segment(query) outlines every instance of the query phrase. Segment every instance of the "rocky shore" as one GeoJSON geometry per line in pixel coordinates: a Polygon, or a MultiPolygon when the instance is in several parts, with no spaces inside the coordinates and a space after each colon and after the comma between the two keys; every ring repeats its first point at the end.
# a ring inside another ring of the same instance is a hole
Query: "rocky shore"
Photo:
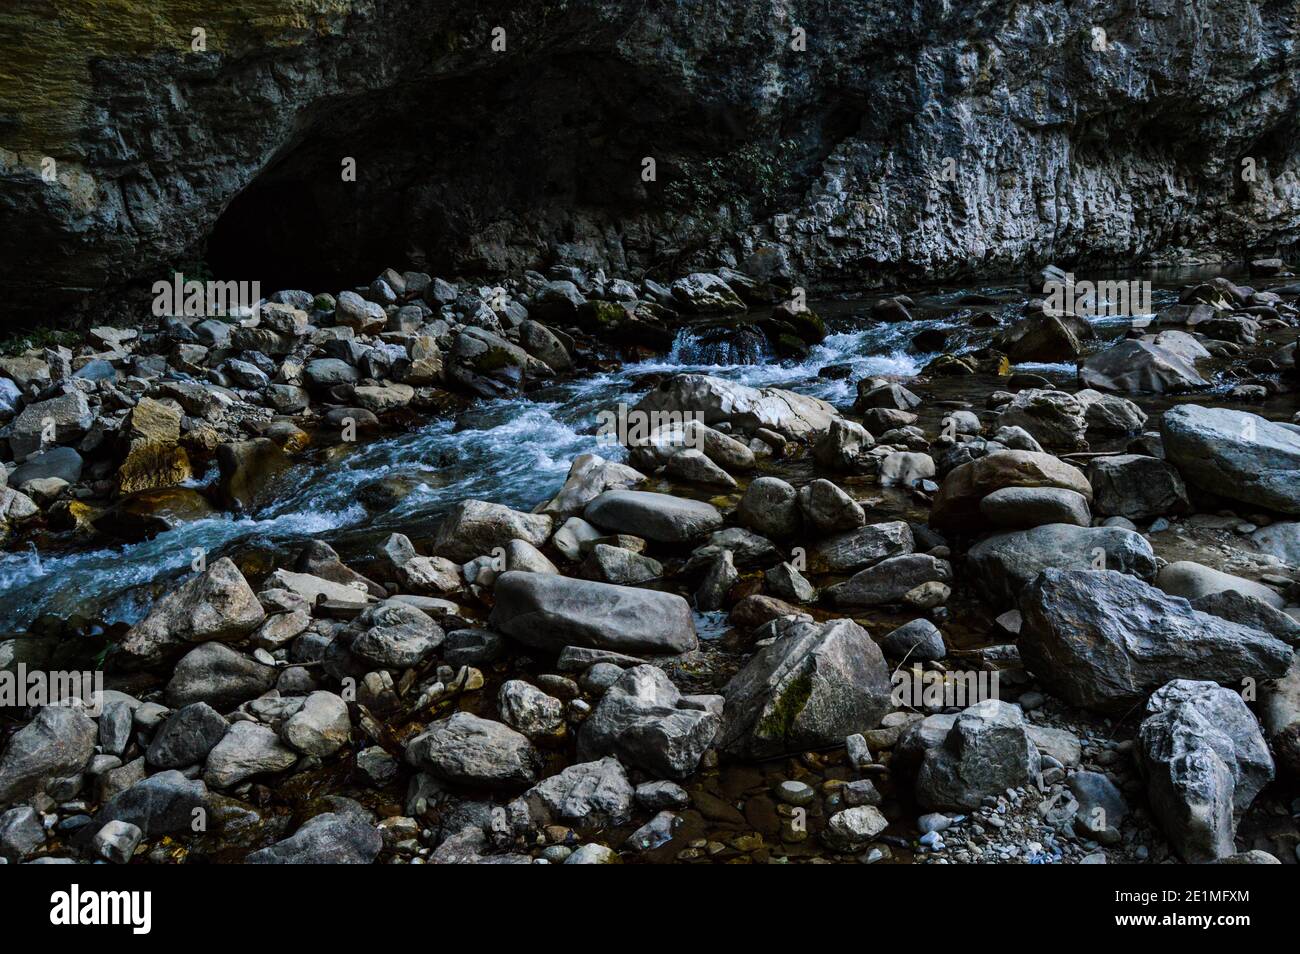
{"type": "MultiPolygon", "coordinates": [[[[0,709],[0,856],[10,862],[751,863],[1295,863],[1300,844],[1300,418],[1294,405],[1299,290],[1275,260],[1254,262],[1256,288],[1222,277],[1180,288],[1152,314],[1109,325],[1055,312],[1038,292],[956,293],[954,329],[909,331],[922,303],[901,294],[874,301],[853,326],[902,330],[926,361],[919,375],[880,377],[829,363],[819,375],[847,383],[847,403],[702,372],[648,374],[598,453],[577,455],[561,485],[526,509],[484,497],[457,501],[428,532],[386,532],[350,557],[310,533],[290,547],[187,553],[188,573],[166,573],[132,620],[40,616],[0,642],[5,672],[104,668],[108,685],[97,708],[77,702],[0,709]]],[[[252,309],[91,328],[83,343],[0,356],[0,545],[12,552],[134,545],[219,514],[250,520],[303,474],[373,440],[669,350],[683,329],[701,329],[762,362],[800,361],[828,337],[828,323],[793,290],[724,267],[661,284],[563,266],[488,287],[388,269],[367,286],[332,294],[280,290],[252,309]]],[[[393,510],[401,495],[379,479],[368,507],[393,510]]]]}

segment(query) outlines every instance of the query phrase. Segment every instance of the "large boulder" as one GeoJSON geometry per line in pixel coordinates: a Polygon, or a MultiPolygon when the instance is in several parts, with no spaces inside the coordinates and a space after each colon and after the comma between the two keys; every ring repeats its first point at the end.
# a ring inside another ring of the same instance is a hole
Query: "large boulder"
{"type": "Polygon", "coordinates": [[[1110,570],[1049,569],[1044,570],[1022,593],[1019,604],[1022,617],[1019,646],[1024,663],[1052,693],[1075,705],[1105,713],[1120,714],[1144,700],[1147,695],[1171,679],[1199,678],[1239,687],[1246,678],[1261,682],[1284,674],[1292,654],[1288,645],[1264,633],[1193,609],[1186,600],[1168,595],[1130,575],[1110,570]]]}
{"type": "Polygon", "coordinates": [[[631,490],[614,490],[604,492],[588,503],[583,513],[585,520],[609,532],[630,534],[661,543],[686,543],[722,526],[723,518],[718,509],[705,502],[675,497],[671,495],[631,490]]]}
{"type": "Polygon", "coordinates": [[[0,759],[0,805],[12,803],[42,792],[49,781],[81,773],[95,752],[98,730],[94,721],[78,705],[46,705],[39,710],[30,722],[11,737],[0,759]]]}
{"type": "Polygon", "coordinates": [[[1193,358],[1146,339],[1122,339],[1111,347],[1088,356],[1079,365],[1079,380],[1087,388],[1103,391],[1138,393],[1178,393],[1208,387],[1209,383],[1197,371],[1193,358]]]}
{"type": "Polygon", "coordinates": [[[158,601],[145,618],[128,632],[121,645],[122,652],[140,661],[152,661],[188,643],[238,640],[255,629],[265,620],[265,613],[255,594],[239,570],[229,558],[223,557],[158,601]]]}
{"type": "Polygon", "coordinates": [[[1192,404],[1183,404],[1166,411],[1161,420],[1161,434],[1166,458],[1177,467],[1187,481],[1203,489],[1230,499],[1289,514],[1300,514],[1300,431],[1271,422],[1257,415],[1226,408],[1210,408],[1192,404]]]}
{"type": "Polygon", "coordinates": [[[797,491],[791,484],[777,477],[763,476],[755,479],[749,484],[738,506],[737,517],[742,525],[764,536],[779,539],[788,539],[798,534],[802,526],[802,520],[797,491]]]}
{"type": "Polygon", "coordinates": [[[1170,842],[1185,862],[1198,863],[1234,855],[1236,822],[1275,773],[1273,761],[1256,719],[1237,693],[1206,681],[1174,680],[1155,692],[1147,703],[1147,717],[1139,728],[1137,754],[1146,781],[1151,808],[1170,842]]]}
{"type": "Polygon", "coordinates": [[[830,537],[817,544],[808,554],[808,565],[814,572],[849,573],[869,567],[889,558],[911,554],[914,548],[914,537],[906,521],[891,521],[866,526],[830,537]]]}
{"type": "Polygon", "coordinates": [[[897,764],[915,772],[915,794],[919,807],[930,810],[952,809],[969,811],[980,807],[985,797],[998,795],[1009,789],[1035,784],[1040,770],[1040,754],[1019,707],[996,699],[987,699],[968,707],[953,719],[950,727],[944,733],[939,722],[929,727],[923,722],[913,723],[900,738],[896,751],[897,764]]]}
{"type": "Polygon", "coordinates": [[[407,743],[406,758],[408,763],[445,781],[483,788],[518,788],[534,783],[542,767],[542,758],[527,737],[500,722],[490,721],[463,711],[429,725],[426,730],[407,743]]]}
{"type": "Polygon", "coordinates": [[[445,637],[444,631],[430,616],[413,605],[394,599],[390,599],[369,607],[359,615],[355,623],[356,634],[348,646],[351,654],[378,668],[403,669],[415,666],[427,659],[442,643],[445,637]]]}
{"type": "Polygon", "coordinates": [[[1052,487],[1006,487],[986,495],[979,503],[980,513],[991,526],[1006,529],[1027,529],[1047,524],[1070,524],[1080,527],[1088,527],[1091,523],[1091,512],[1087,498],[1075,491],[1052,487]]]}
{"type": "Polygon", "coordinates": [[[1022,589],[1048,567],[1078,569],[1109,569],[1131,574],[1149,582],[1156,574],[1155,554],[1149,542],[1137,532],[1118,527],[1084,527],[1068,524],[1046,524],[1028,530],[999,534],[984,539],[968,551],[966,567],[971,580],[984,598],[998,608],[1013,604],[1022,589]]]}
{"type": "Polygon", "coordinates": [[[851,620],[843,619],[818,624],[806,619],[788,618],[776,622],[776,640],[756,653],[723,690],[726,701],[717,747],[744,758],[759,759],[838,744],[847,736],[874,729],[890,706],[890,675],[880,650],[868,633],[851,620]]]}
{"type": "Polygon", "coordinates": [[[545,543],[552,529],[552,519],[549,515],[524,513],[499,504],[471,499],[458,502],[439,526],[433,546],[438,555],[463,563],[505,547],[511,540],[522,539],[536,547],[545,543]]]}
{"type": "Polygon", "coordinates": [[[706,424],[728,423],[742,432],[751,433],[760,428],[773,430],[789,439],[809,440],[826,431],[840,415],[832,405],[819,399],[776,388],[755,388],[718,378],[699,374],[679,374],[663,381],[637,404],[635,411],[699,414],[706,424]]]}
{"type": "Polygon", "coordinates": [[[972,531],[980,529],[986,522],[980,511],[980,501],[991,492],[1008,487],[1056,487],[1075,491],[1091,501],[1092,489],[1083,471],[1044,452],[1009,450],[995,452],[960,465],[947,474],[933,503],[930,519],[931,526],[940,531],[972,531]]]}
{"type": "Polygon", "coordinates": [[[631,653],[683,653],[697,648],[697,638],[689,605],[682,597],[670,593],[551,575],[511,571],[496,579],[495,604],[489,621],[492,628],[530,646],[556,652],[567,646],[579,646],[631,653]]]}
{"type": "Polygon", "coordinates": [[[1259,716],[1279,765],[1293,780],[1300,780],[1300,654],[1293,659],[1286,674],[1274,682],[1261,687],[1259,698],[1259,716]]]}
{"type": "Polygon", "coordinates": [[[234,723],[208,755],[203,776],[204,782],[211,788],[219,789],[232,787],[249,778],[260,775],[277,773],[292,767],[298,761],[298,754],[282,742],[273,729],[252,721],[239,721],[234,723]]]}
{"type": "Polygon", "coordinates": [[[685,699],[662,670],[647,664],[630,668],[608,688],[593,712],[583,723],[579,735],[578,754],[579,760],[590,761],[613,754],[622,762],[643,769],[654,777],[680,779],[692,774],[717,733],[720,721],[715,712],[692,706],[693,700],[685,699]]]}
{"type": "Polygon", "coordinates": [[[210,798],[206,785],[200,779],[188,779],[181,771],[172,769],[159,772],[135,783],[111,796],[96,815],[96,822],[102,825],[114,820],[136,825],[146,837],[191,833],[200,812],[207,810],[210,798]]]}
{"type": "Polygon", "coordinates": [[[1053,363],[1073,360],[1081,354],[1084,341],[1096,338],[1096,333],[1087,320],[1071,314],[1053,315],[1040,312],[1022,319],[995,335],[993,345],[998,350],[1006,354],[1012,363],[1053,363]]]}

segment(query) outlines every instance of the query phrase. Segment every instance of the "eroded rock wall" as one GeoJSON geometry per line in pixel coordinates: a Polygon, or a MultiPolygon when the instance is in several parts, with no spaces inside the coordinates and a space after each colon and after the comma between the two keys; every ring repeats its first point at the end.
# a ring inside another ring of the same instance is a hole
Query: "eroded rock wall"
{"type": "Polygon", "coordinates": [[[1229,258],[1291,245],[1297,230],[1294,4],[1217,0],[1073,3],[635,2],[434,2],[430,0],[115,0],[53,0],[0,10],[0,288],[9,307],[3,322],[53,318],[124,283],[165,277],[174,265],[204,261],[222,277],[327,286],[368,279],[384,264],[484,275],[565,261],[652,275],[727,259],[746,269],[783,271],[811,286],[858,286],[911,278],[1006,273],[1051,260],[1099,265],[1229,258]],[[342,158],[356,159],[357,181],[342,181],[342,158]],[[643,158],[655,158],[657,181],[642,182],[643,158]],[[506,51],[492,51],[495,26],[505,28],[506,51]],[[205,30],[206,51],[192,51],[193,28],[205,30]],[[791,49],[794,28],[806,30],[806,50],[791,49]]]}

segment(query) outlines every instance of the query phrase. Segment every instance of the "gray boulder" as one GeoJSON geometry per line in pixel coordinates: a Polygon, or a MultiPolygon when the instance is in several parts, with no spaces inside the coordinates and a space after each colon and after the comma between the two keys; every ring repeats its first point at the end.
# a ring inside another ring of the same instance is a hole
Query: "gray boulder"
{"type": "Polygon", "coordinates": [[[1119,527],[1083,527],[1065,524],[1048,524],[1027,530],[994,535],[971,547],[967,555],[966,568],[973,584],[983,597],[996,607],[1001,608],[1013,604],[1022,589],[1046,568],[1081,569],[1112,569],[1149,580],[1156,574],[1155,555],[1149,542],[1138,533],[1119,527]]]}
{"type": "Polygon", "coordinates": [[[594,710],[583,723],[579,734],[578,757],[585,762],[613,754],[623,763],[641,768],[656,777],[680,779],[692,774],[717,733],[720,720],[713,712],[691,706],[661,669],[647,665],[629,668],[604,694],[594,710]]]}
{"type": "Polygon", "coordinates": [[[631,534],[662,543],[677,543],[688,542],[720,527],[724,521],[721,514],[712,504],[656,493],[627,490],[615,490],[602,493],[586,506],[582,516],[590,523],[609,532],[631,534]]]}
{"type": "Polygon", "coordinates": [[[876,728],[890,705],[890,676],[881,651],[865,630],[846,618],[819,624],[806,619],[788,618],[776,621],[776,641],[759,650],[723,690],[726,701],[718,743],[719,748],[742,757],[756,759],[841,743],[846,736],[876,728]]]}
{"type": "Polygon", "coordinates": [[[178,709],[196,702],[206,702],[220,712],[225,712],[273,688],[277,677],[276,669],[258,662],[221,643],[209,642],[194,648],[179,661],[166,688],[167,704],[178,709]]]}
{"type": "Polygon", "coordinates": [[[240,721],[233,724],[222,739],[208,755],[204,773],[204,782],[211,788],[229,788],[253,776],[280,772],[293,766],[298,761],[298,754],[282,743],[274,730],[258,723],[247,721],[240,721]]]}
{"type": "Polygon", "coordinates": [[[929,620],[918,618],[893,630],[882,639],[880,645],[886,656],[892,659],[925,661],[942,659],[946,656],[947,650],[942,633],[929,620]]]}
{"type": "Polygon", "coordinates": [[[849,573],[872,566],[889,558],[911,554],[914,548],[914,539],[909,525],[903,521],[893,521],[884,523],[873,524],[830,537],[817,544],[808,554],[809,567],[817,572],[836,573],[849,573]]]}
{"type": "Polygon", "coordinates": [[[751,482],[741,500],[737,512],[738,519],[742,525],[765,537],[787,539],[799,534],[802,523],[797,491],[787,482],[775,477],[759,477],[751,482]]]}
{"type": "Polygon", "coordinates": [[[431,617],[414,606],[397,600],[390,599],[369,607],[356,619],[355,627],[358,631],[349,646],[351,653],[376,667],[400,669],[413,667],[427,659],[444,641],[445,633],[431,617]]]}
{"type": "Polygon", "coordinates": [[[265,613],[255,594],[239,570],[229,558],[223,557],[158,601],[145,618],[128,632],[121,646],[123,652],[141,661],[152,661],[187,643],[236,640],[255,630],[265,620],[265,613]]]}
{"type": "Polygon", "coordinates": [[[979,511],[991,526],[1006,529],[1027,529],[1046,524],[1069,524],[1086,528],[1092,522],[1088,499],[1078,492],[1061,488],[1041,487],[1007,487],[992,492],[979,501],[979,511]]]}
{"type": "Polygon", "coordinates": [[[1101,391],[1140,393],[1179,393],[1208,387],[1209,383],[1196,370],[1194,358],[1145,339],[1123,339],[1112,346],[1089,356],[1079,364],[1079,380],[1085,387],[1101,391]]]}
{"type": "Polygon", "coordinates": [[[582,646],[628,653],[681,653],[696,649],[697,639],[689,604],[676,594],[542,574],[506,572],[497,579],[490,627],[528,645],[557,652],[567,646],[582,646]]]}
{"type": "Polygon", "coordinates": [[[96,817],[96,822],[102,825],[115,820],[131,823],[139,828],[146,837],[193,832],[197,823],[205,818],[209,803],[209,793],[203,781],[187,779],[179,770],[166,770],[139,781],[113,796],[101,808],[96,817]]]}
{"type": "Polygon", "coordinates": [[[906,771],[915,768],[915,792],[918,805],[926,810],[947,809],[972,810],[979,807],[986,796],[1002,794],[1006,789],[1034,784],[1040,770],[1040,755],[1019,707],[994,699],[988,699],[966,708],[952,720],[951,727],[943,734],[925,725],[930,719],[908,726],[896,747],[896,761],[900,760],[906,771]]]}
{"type": "Polygon", "coordinates": [[[313,817],[303,824],[294,835],[269,847],[250,853],[245,859],[246,864],[372,864],[382,848],[383,840],[379,830],[373,825],[353,814],[339,813],[324,813],[313,817]]]}
{"type": "Polygon", "coordinates": [[[156,733],[145,755],[146,762],[153,767],[165,769],[178,769],[202,763],[210,751],[224,736],[229,726],[225,718],[205,702],[197,702],[185,706],[170,715],[156,733]]]}
{"type": "Polygon", "coordinates": [[[552,519],[549,515],[523,513],[498,504],[470,499],[458,502],[439,526],[433,546],[438,555],[463,563],[491,553],[498,547],[503,548],[512,540],[521,539],[536,546],[544,545],[552,530],[552,519]]]}
{"type": "Polygon", "coordinates": [[[1048,568],[1021,593],[1019,649],[1025,665],[1054,694],[1075,705],[1105,713],[1123,713],[1171,679],[1196,677],[1239,687],[1246,678],[1262,681],[1283,675],[1291,659],[1291,648],[1265,633],[1194,610],[1186,600],[1170,596],[1132,576],[1118,572],[1048,568]]]}
{"type": "Polygon", "coordinates": [[[81,773],[94,754],[98,731],[95,722],[77,705],[48,705],[41,708],[30,722],[11,737],[0,759],[0,804],[12,803],[41,792],[50,781],[81,773]]]}
{"type": "Polygon", "coordinates": [[[407,743],[406,759],[409,764],[448,782],[493,789],[520,787],[534,783],[542,767],[542,758],[527,737],[502,723],[492,721],[461,711],[429,725],[426,730],[407,743]]]}
{"type": "Polygon", "coordinates": [[[1227,591],[1234,591],[1254,598],[1274,608],[1280,608],[1286,604],[1284,598],[1268,586],[1206,566],[1190,561],[1176,561],[1161,568],[1154,581],[1157,587],[1169,594],[1191,600],[1227,591]]]}
{"type": "Polygon", "coordinates": [[[1177,853],[1187,862],[1198,863],[1234,855],[1236,822],[1274,775],[1274,764],[1257,722],[1238,694],[1210,682],[1176,679],[1155,692],[1147,703],[1148,716],[1139,728],[1137,752],[1140,766],[1147,780],[1148,798],[1153,812],[1177,853]]]}
{"type": "Polygon", "coordinates": [[[606,757],[599,760],[572,765],[532,787],[512,807],[512,815],[518,816],[521,809],[531,828],[542,828],[549,825],[566,825],[580,832],[589,832],[626,825],[631,819],[635,792],[618,758],[606,757]]]}
{"type": "Polygon", "coordinates": [[[1250,413],[1224,408],[1210,408],[1184,403],[1166,411],[1161,420],[1161,435],[1167,459],[1175,465],[1187,481],[1203,489],[1230,499],[1289,514],[1300,514],[1300,432],[1250,413]]]}
{"type": "Polygon", "coordinates": [[[1100,516],[1121,516],[1134,521],[1168,514],[1183,513],[1190,509],[1186,488],[1177,470],[1166,461],[1155,457],[1126,454],[1095,459],[1088,466],[1086,472],[1093,489],[1093,510],[1100,516]]]}

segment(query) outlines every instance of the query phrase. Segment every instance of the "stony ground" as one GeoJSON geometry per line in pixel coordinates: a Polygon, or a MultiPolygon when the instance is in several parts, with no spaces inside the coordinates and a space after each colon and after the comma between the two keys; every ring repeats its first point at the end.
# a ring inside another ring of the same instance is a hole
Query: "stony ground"
{"type": "MultiPolygon", "coordinates": [[[[269,555],[207,553],[130,627],[68,617],[0,642],[4,666],[45,670],[97,665],[102,650],[109,687],[98,710],[72,703],[8,710],[0,766],[0,855],[11,861],[555,863],[666,862],[1058,863],[1296,861],[1300,732],[1300,586],[1300,427],[1294,422],[1296,286],[1257,290],[1224,279],[1183,289],[1179,302],[1113,339],[1026,296],[1009,319],[980,311],[986,342],[942,355],[913,380],[857,380],[853,407],[692,373],[649,379],[618,449],[575,458],[564,486],[528,513],[488,500],[461,500],[432,535],[392,534],[348,563],[321,540],[269,555]],[[1079,361],[1077,381],[1013,371],[1013,363],[1079,361]]],[[[389,270],[370,286],[334,296],[281,291],[255,315],[172,316],[138,328],[96,327],[81,344],[0,357],[6,464],[0,471],[0,526],[9,549],[137,540],[220,510],[256,510],[295,458],[666,346],[682,322],[745,313],[771,354],[797,357],[826,333],[822,321],[782,290],[723,268],[663,286],[560,270],[487,289],[389,270]]],[[[907,322],[913,302],[883,298],[863,322],[907,322]]]]}

